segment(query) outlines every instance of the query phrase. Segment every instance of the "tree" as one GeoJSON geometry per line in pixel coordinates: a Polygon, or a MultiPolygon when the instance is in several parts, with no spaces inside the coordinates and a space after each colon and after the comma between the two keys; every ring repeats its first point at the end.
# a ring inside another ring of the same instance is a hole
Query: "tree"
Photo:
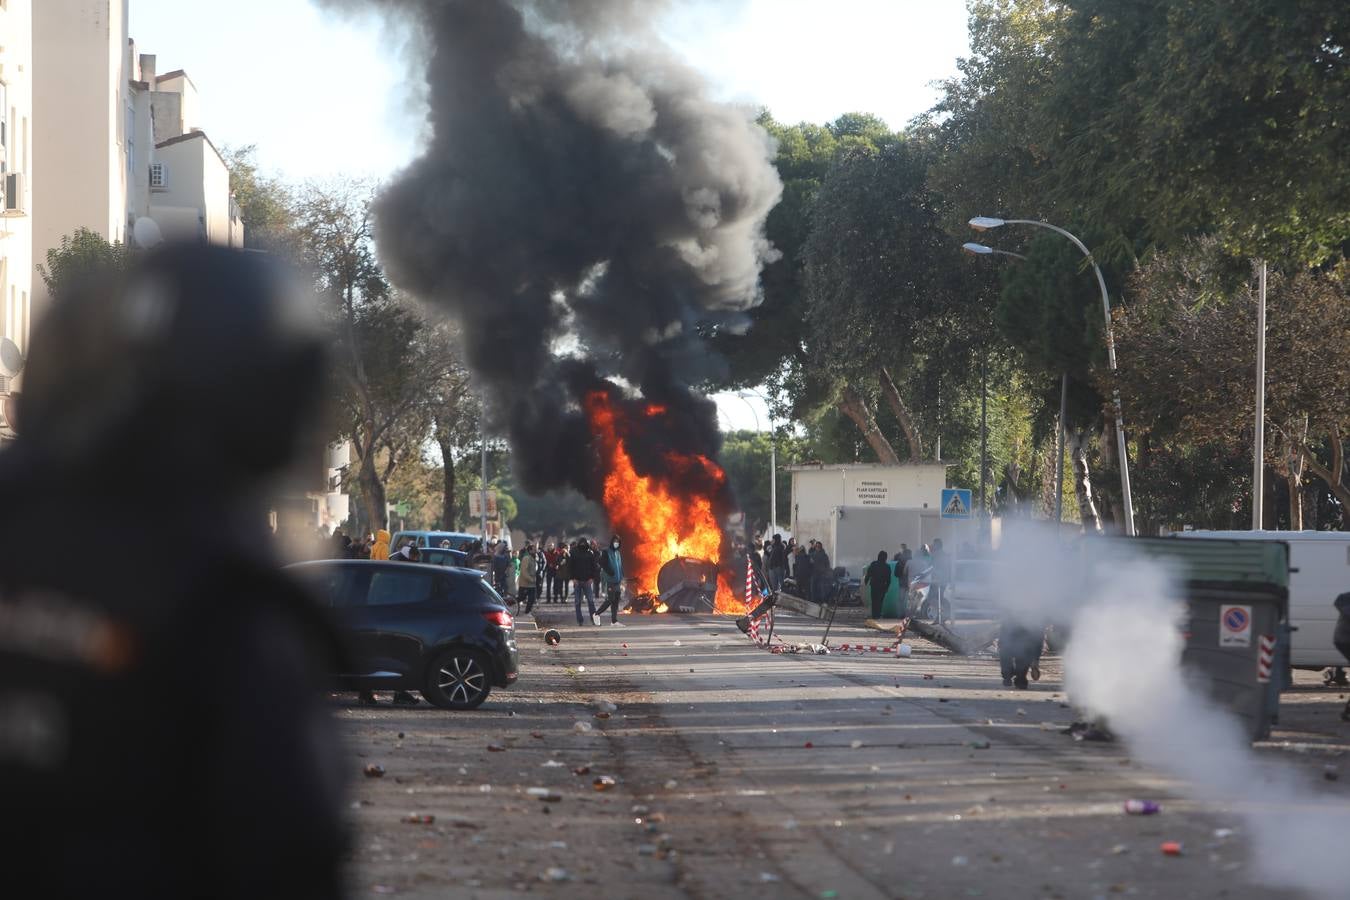
{"type": "Polygon", "coordinates": [[[449,325],[428,316],[412,302],[392,292],[373,252],[370,186],[354,180],[326,186],[310,185],[299,195],[295,209],[295,248],[324,302],[335,341],[334,403],[342,435],[350,438],[358,459],[357,480],[367,519],[373,529],[387,523],[385,483],[405,459],[419,458],[432,426],[433,406],[447,380],[460,370],[449,325]]]}
{"type": "Polygon", "coordinates": [[[58,247],[49,249],[46,254],[46,266],[38,265],[37,269],[51,297],[58,298],[73,286],[90,279],[104,279],[129,267],[133,256],[131,250],[121,242],[111,243],[92,230],[80,226],[72,235],[62,237],[58,247]]]}
{"type": "Polygon", "coordinates": [[[278,179],[262,172],[256,161],[256,144],[239,147],[225,147],[221,154],[229,171],[230,189],[238,205],[245,228],[244,234],[245,246],[249,248],[285,251],[290,247],[294,237],[296,199],[293,190],[278,179]]]}
{"type": "MultiPolygon", "coordinates": [[[[1231,257],[1216,238],[1205,238],[1146,262],[1131,279],[1130,304],[1118,314],[1119,384],[1123,400],[1139,433],[1152,439],[1228,449],[1251,446],[1255,382],[1254,335],[1257,290],[1251,264],[1231,257]]],[[[1350,295],[1343,268],[1336,271],[1272,271],[1268,283],[1266,419],[1268,431],[1266,463],[1287,482],[1291,528],[1303,527],[1306,500],[1302,482],[1307,472],[1322,480],[1344,513],[1350,509],[1350,478],[1346,471],[1345,441],[1350,434],[1350,410],[1344,402],[1350,387],[1350,295]]],[[[1103,388],[1112,383],[1107,373],[1097,374],[1103,388]]]]}
{"type": "Polygon", "coordinates": [[[805,248],[805,342],[810,376],[801,382],[817,392],[802,391],[799,408],[830,402],[856,423],[882,463],[896,463],[901,458],[877,423],[870,398],[877,395],[895,419],[912,461],[926,458],[923,418],[932,412],[939,420],[944,385],[951,400],[958,386],[970,384],[972,350],[987,341],[987,331],[979,327],[982,275],[962,260],[956,244],[940,226],[941,199],[928,190],[926,178],[932,148],[921,141],[898,140],[880,147],[855,146],[840,157],[821,187],[812,210],[812,226],[805,248]]]}
{"type": "Polygon", "coordinates": [[[948,152],[938,167],[937,187],[960,202],[958,218],[979,212],[1077,222],[1098,236],[1098,260],[1126,260],[1151,248],[1167,249],[1189,235],[1219,233],[1230,251],[1314,264],[1340,256],[1350,227],[1350,184],[1343,147],[1350,142],[1350,70],[1345,60],[1346,28],[1344,4],[1336,0],[1292,0],[1279,4],[1242,0],[1221,4],[1122,3],[1117,0],[979,0],[971,5],[971,57],[963,60],[926,125],[939,133],[948,152]]]}

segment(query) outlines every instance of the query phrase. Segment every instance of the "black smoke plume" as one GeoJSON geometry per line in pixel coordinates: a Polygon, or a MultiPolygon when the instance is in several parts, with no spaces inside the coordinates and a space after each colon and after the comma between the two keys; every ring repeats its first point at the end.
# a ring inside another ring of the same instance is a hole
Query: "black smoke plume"
{"type": "Polygon", "coordinates": [[[596,496],[590,433],[580,403],[589,389],[642,395],[669,408],[674,427],[629,448],[639,467],[661,467],[672,434],[694,451],[714,457],[719,445],[714,405],[690,387],[716,372],[716,362],[696,337],[699,326],[744,327],[744,311],[757,302],[759,271],[775,254],[762,235],[764,220],[781,193],[769,137],[740,110],[711,101],[704,81],[657,40],[648,25],[663,4],[641,0],[344,0],[329,5],[391,11],[410,21],[424,57],[431,138],[422,155],[381,194],[376,207],[378,252],[390,276],[404,290],[451,311],[463,326],[468,360],[483,382],[488,404],[509,431],[517,474],[532,493],[569,485],[596,496]]]}

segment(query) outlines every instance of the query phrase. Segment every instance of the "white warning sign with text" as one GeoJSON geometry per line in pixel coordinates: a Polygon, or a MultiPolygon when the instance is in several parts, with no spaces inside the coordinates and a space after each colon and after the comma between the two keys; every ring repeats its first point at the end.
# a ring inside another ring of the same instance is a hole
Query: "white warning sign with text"
{"type": "Polygon", "coordinates": [[[1241,605],[1221,605],[1219,617],[1219,646],[1224,647],[1250,647],[1252,642],[1252,607],[1241,605]]]}

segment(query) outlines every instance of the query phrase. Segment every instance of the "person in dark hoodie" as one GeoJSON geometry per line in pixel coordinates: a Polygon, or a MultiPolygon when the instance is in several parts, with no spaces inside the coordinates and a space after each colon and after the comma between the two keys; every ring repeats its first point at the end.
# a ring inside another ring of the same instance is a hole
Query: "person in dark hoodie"
{"type": "Polygon", "coordinates": [[[881,619],[883,603],[891,582],[892,576],[891,570],[887,563],[887,555],[886,551],[880,551],[876,560],[870,564],[864,576],[863,582],[870,587],[872,619],[881,619]]]}
{"type": "Polygon", "coordinates": [[[304,442],[323,385],[323,338],[311,304],[270,256],[196,244],[151,251],[125,272],[101,272],[61,287],[31,341],[16,442],[0,454],[0,679],[0,845],[7,860],[6,895],[18,897],[342,897],[345,846],[341,743],[322,694],[329,672],[339,671],[337,638],[309,596],[281,571],[265,529],[268,489],[294,457],[321,458],[323,441],[304,442]],[[82,547],[79,565],[53,565],[49,536],[67,529],[75,509],[117,510],[118,540],[82,547]],[[154,552],[165,534],[190,534],[170,555],[154,552]]]}
{"type": "Polygon", "coordinates": [[[575,608],[578,625],[596,622],[596,614],[594,585],[599,573],[597,557],[588,540],[583,538],[577,542],[570,555],[570,574],[575,583],[575,608]],[[589,610],[589,618],[583,623],[581,608],[582,597],[586,599],[589,610]]]}

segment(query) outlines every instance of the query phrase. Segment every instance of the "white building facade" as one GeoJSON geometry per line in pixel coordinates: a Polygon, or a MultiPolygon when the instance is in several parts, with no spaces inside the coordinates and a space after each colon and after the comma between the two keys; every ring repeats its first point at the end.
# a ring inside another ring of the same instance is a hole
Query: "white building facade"
{"type": "MultiPolygon", "coordinates": [[[[48,162],[33,183],[35,264],[44,262],[46,253],[83,226],[111,242],[130,243],[136,221],[145,218],[154,220],[165,238],[243,246],[242,224],[230,193],[226,164],[200,128],[200,107],[195,86],[182,70],[159,76],[154,55],[138,54],[128,34],[129,0],[38,0],[33,19],[34,66],[35,154],[48,162]]],[[[45,292],[39,284],[39,298],[45,300],[45,292]]]]}
{"type": "Polygon", "coordinates": [[[33,141],[33,58],[32,25],[33,0],[0,0],[0,441],[12,436],[10,390],[17,387],[23,358],[27,351],[33,289],[33,230],[31,192],[34,156],[33,141]]]}

